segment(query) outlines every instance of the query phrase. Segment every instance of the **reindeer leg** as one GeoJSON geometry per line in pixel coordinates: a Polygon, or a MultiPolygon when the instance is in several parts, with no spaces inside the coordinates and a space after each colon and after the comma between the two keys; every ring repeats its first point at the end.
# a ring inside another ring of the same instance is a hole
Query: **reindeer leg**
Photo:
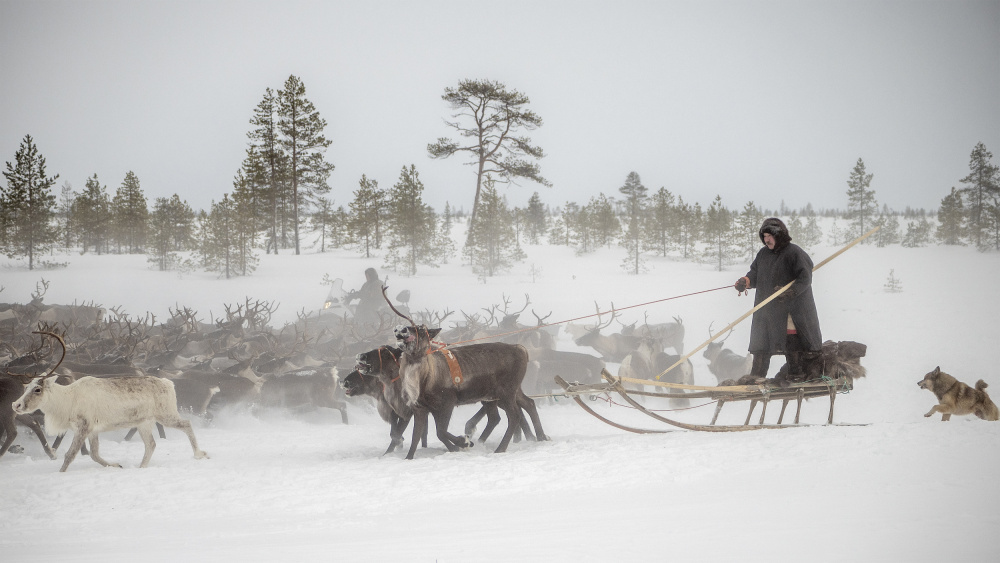
{"type": "Polygon", "coordinates": [[[452,412],[452,409],[446,408],[434,414],[437,437],[447,448],[451,452],[459,451],[461,448],[470,446],[472,443],[464,437],[459,437],[452,435],[448,432],[448,428],[452,412]]]}
{"type": "Polygon", "coordinates": [[[90,457],[96,462],[105,467],[111,467],[122,468],[121,464],[108,462],[101,457],[99,451],[99,437],[98,433],[94,433],[89,437],[90,447],[90,457]]]}
{"type": "MultiPolygon", "coordinates": [[[[478,440],[480,443],[485,442],[495,428],[499,423],[501,419],[496,403],[497,402],[484,402],[482,407],[480,410],[487,418],[487,424],[478,440]]],[[[476,428],[473,425],[472,432],[467,432],[465,437],[470,440],[476,428]]]]}
{"type": "Polygon", "coordinates": [[[11,417],[3,421],[3,430],[6,434],[6,438],[2,446],[0,446],[0,456],[3,456],[7,451],[17,436],[16,425],[14,421],[14,417],[11,417]]]}
{"type": "Polygon", "coordinates": [[[158,422],[157,421],[156,426],[159,436],[161,439],[165,439],[165,430],[163,426],[163,425],[158,422]]]}
{"type": "Polygon", "coordinates": [[[406,427],[409,423],[409,419],[404,420],[393,411],[390,415],[390,443],[383,455],[393,452],[403,441],[403,433],[406,427]]]}
{"type": "Polygon", "coordinates": [[[136,433],[138,429],[137,427],[132,427],[127,433],[124,438],[125,441],[129,441],[133,438],[136,433]]]}
{"type": "MultiPolygon", "coordinates": [[[[16,418],[34,432],[38,438],[43,448],[43,449],[50,459],[56,459],[56,456],[52,447],[51,449],[41,427],[36,419],[30,415],[22,415],[16,418]]],[[[3,451],[0,451],[0,455],[2,455],[3,451]]]]}
{"type": "Polygon", "coordinates": [[[195,459],[209,458],[207,453],[199,449],[193,430],[191,423],[187,420],[182,418],[177,414],[168,415],[163,418],[158,418],[157,423],[180,430],[186,434],[192,447],[195,459]]]}
{"type": "MultiPolygon", "coordinates": [[[[475,434],[477,425],[487,414],[487,408],[486,403],[483,403],[482,407],[468,420],[465,426],[464,433],[466,437],[471,438],[475,434]]],[[[480,441],[482,441],[483,437],[480,437],[480,441]]]]}
{"type": "Polygon", "coordinates": [[[144,450],[144,455],[139,467],[143,468],[147,467],[155,449],[156,445],[152,433],[151,425],[147,424],[143,424],[138,430],[145,447],[144,450]]]}
{"type": "Polygon", "coordinates": [[[514,399],[509,401],[505,401],[502,407],[507,415],[508,421],[508,427],[495,453],[501,453],[505,452],[513,436],[515,429],[520,425],[521,415],[521,408],[514,399]]]}
{"type": "MultiPolygon", "coordinates": [[[[533,399],[520,392],[517,397],[517,401],[520,408],[527,412],[535,431],[535,435],[534,439],[538,441],[549,441],[548,437],[543,431],[536,405],[533,399]]],[[[531,436],[531,432],[526,428],[526,423],[522,416],[522,423],[524,427],[524,431],[526,435],[531,436]]]]}
{"type": "Polygon", "coordinates": [[[412,438],[409,450],[405,459],[413,459],[417,446],[422,436],[426,436],[427,428],[427,411],[422,409],[414,409],[413,418],[414,422],[412,438]]]}
{"type": "Polygon", "coordinates": [[[86,434],[89,429],[85,424],[83,427],[75,431],[73,440],[64,457],[64,462],[59,472],[65,472],[70,464],[72,462],[83,446],[86,439],[86,434]]]}

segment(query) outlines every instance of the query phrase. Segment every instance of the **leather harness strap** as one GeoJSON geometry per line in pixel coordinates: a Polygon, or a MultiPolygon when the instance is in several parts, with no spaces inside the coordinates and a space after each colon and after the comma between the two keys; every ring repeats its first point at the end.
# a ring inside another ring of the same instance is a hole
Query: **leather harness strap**
{"type": "Polygon", "coordinates": [[[443,355],[449,367],[452,383],[459,386],[464,380],[460,366],[452,351],[445,349],[436,350],[443,355]]]}

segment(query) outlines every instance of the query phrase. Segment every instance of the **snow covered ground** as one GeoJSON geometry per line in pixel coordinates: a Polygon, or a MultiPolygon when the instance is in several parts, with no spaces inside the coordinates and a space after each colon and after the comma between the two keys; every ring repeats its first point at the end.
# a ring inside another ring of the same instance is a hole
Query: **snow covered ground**
{"type": "MultiPolygon", "coordinates": [[[[334,411],[305,416],[222,414],[209,427],[196,420],[197,439],[212,459],[194,460],[184,435],[168,429],[148,468],[139,470],[142,441],[123,442],[124,431],[105,434],[101,454],[126,468],[103,468],[81,455],[63,475],[24,428],[18,440],[25,452],[0,457],[0,551],[4,560],[81,561],[128,557],[145,561],[210,560],[257,561],[513,561],[703,560],[712,561],[988,561],[1000,551],[1000,481],[1000,424],[960,416],[947,423],[922,416],[937,401],[915,383],[937,365],[970,385],[982,377],[999,400],[998,340],[1000,257],[964,248],[934,246],[916,249],[856,247],[815,273],[815,292],[825,339],[867,343],[867,377],[837,399],[836,420],[865,426],[819,426],[739,433],[629,434],[601,423],[568,400],[539,400],[542,422],[552,441],[513,443],[506,454],[492,454],[501,433],[467,451],[449,454],[435,438],[409,462],[399,452],[382,457],[389,430],[367,402],[351,403],[347,426],[334,411]],[[891,269],[903,287],[899,294],[883,290],[891,269]]],[[[176,304],[195,308],[204,319],[247,297],[279,301],[274,327],[320,306],[326,294],[322,275],[344,278],[346,288],[361,287],[364,268],[382,263],[340,251],[326,254],[263,256],[257,273],[245,279],[223,280],[206,273],[177,274],[151,271],[141,256],[56,255],[52,260],[70,262],[66,269],[38,272],[0,263],[0,301],[27,303],[40,278],[50,281],[45,303],[94,302],[140,315],[150,310],[163,320],[176,304]]],[[[731,284],[746,271],[745,263],[719,273],[710,266],[647,257],[648,273],[630,277],[619,268],[624,251],[614,248],[579,257],[564,247],[528,246],[528,259],[508,274],[483,281],[454,262],[409,278],[388,274],[390,293],[409,288],[411,309],[479,310],[510,296],[519,305],[529,293],[534,310],[554,321],[592,314],[595,305],[623,307],[731,284]]],[[[689,350],[749,309],[753,301],[728,289],[629,310],[623,321],[684,319],[689,350]]],[[[636,411],[598,400],[590,404],[605,416],[637,427],[669,429],[636,411]]],[[[828,401],[819,399],[804,405],[804,423],[825,423],[828,401]]],[[[671,414],[682,420],[707,423],[715,406],[671,414]]],[[[726,405],[720,423],[743,423],[745,404],[726,405]]],[[[730,349],[746,350],[749,320],[725,342],[730,349]]],[[[697,384],[714,384],[700,353],[693,357],[697,384]]],[[[816,263],[837,250],[824,245],[810,250],[816,263]]],[[[558,347],[579,351],[562,331],[558,347]]],[[[453,420],[464,421],[476,407],[462,407],[453,420]]]]}

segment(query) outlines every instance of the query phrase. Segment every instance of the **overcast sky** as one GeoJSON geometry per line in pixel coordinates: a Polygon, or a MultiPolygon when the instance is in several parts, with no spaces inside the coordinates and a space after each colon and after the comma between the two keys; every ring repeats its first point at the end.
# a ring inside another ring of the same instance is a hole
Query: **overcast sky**
{"type": "Polygon", "coordinates": [[[95,172],[112,195],[131,169],[150,201],[177,193],[198,210],[228,192],[244,157],[251,114],[268,87],[278,91],[291,73],[303,79],[308,97],[328,123],[331,198],[346,206],[363,173],[388,189],[398,180],[401,168],[415,163],[431,205],[471,209],[475,177],[459,156],[438,162],[427,157],[426,144],[453,133],[443,124],[450,111],[440,95],[463,79],[489,78],[526,94],[545,124],[530,136],[547,154],[539,163],[552,189],[528,182],[506,189],[511,205],[523,205],[535,190],[547,204],[585,203],[600,191],[615,197],[629,172],[636,171],[650,192],[662,187],[706,207],[717,194],[734,210],[751,200],[764,207],[846,207],[846,180],[859,157],[865,161],[878,201],[900,210],[907,206],[934,209],[967,172],[970,152],[981,141],[1000,160],[1000,2],[774,1],[717,2],[559,1],[170,2],[0,1],[0,162],[12,161],[24,134],[32,135],[59,187],[68,181],[77,192],[95,172]]]}

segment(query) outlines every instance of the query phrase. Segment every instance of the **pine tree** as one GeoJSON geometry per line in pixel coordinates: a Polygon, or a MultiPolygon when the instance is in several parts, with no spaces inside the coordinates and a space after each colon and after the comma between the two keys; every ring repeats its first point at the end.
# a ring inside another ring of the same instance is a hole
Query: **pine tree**
{"type": "Polygon", "coordinates": [[[616,239],[621,231],[621,223],[614,209],[614,200],[601,193],[597,197],[592,197],[587,206],[588,224],[592,239],[595,247],[611,247],[612,242],[616,239]]]}
{"type": "Polygon", "coordinates": [[[129,170],[111,202],[112,232],[119,253],[124,248],[125,252],[130,254],[142,252],[145,244],[145,237],[148,220],[148,208],[146,198],[140,186],[139,179],[133,172],[129,170]]]}
{"type": "Polygon", "coordinates": [[[379,189],[377,180],[369,180],[364,174],[359,182],[359,189],[354,192],[355,199],[349,204],[351,211],[349,226],[351,237],[357,244],[359,249],[363,251],[366,258],[371,257],[372,250],[380,247],[380,222],[384,211],[382,207],[385,200],[385,193],[379,189]]]}
{"type": "Polygon", "coordinates": [[[327,123],[320,115],[313,103],[305,97],[305,86],[298,77],[290,75],[283,88],[278,94],[278,127],[282,135],[280,143],[288,159],[288,172],[291,188],[292,220],[294,235],[295,254],[300,255],[300,208],[306,207],[314,203],[316,198],[329,191],[327,180],[335,166],[325,161],[324,154],[331,142],[322,135],[327,123]]]}
{"type": "Polygon", "coordinates": [[[536,190],[529,199],[525,210],[526,228],[527,241],[532,244],[539,244],[541,237],[548,229],[548,214],[538,192],[536,190]]]}
{"type": "Polygon", "coordinates": [[[952,187],[949,195],[942,199],[941,206],[938,211],[937,218],[939,224],[936,230],[936,235],[942,244],[949,245],[962,245],[965,238],[966,230],[965,224],[966,216],[961,192],[952,187]]]}
{"type": "Polygon", "coordinates": [[[173,227],[172,223],[173,219],[170,207],[170,198],[160,197],[155,199],[149,218],[149,225],[147,235],[147,261],[156,265],[158,271],[168,271],[177,263],[177,255],[173,251],[173,244],[172,235],[173,227]]]}
{"type": "Polygon", "coordinates": [[[197,252],[201,264],[206,270],[219,273],[221,277],[247,276],[254,271],[259,261],[253,251],[256,240],[256,230],[248,227],[248,219],[253,213],[247,202],[235,200],[225,193],[222,200],[216,204],[213,200],[210,213],[202,212],[199,218],[199,244],[197,252]]]}
{"type": "Polygon", "coordinates": [[[646,226],[645,247],[664,257],[676,246],[678,213],[675,205],[676,197],[663,186],[651,197],[648,221],[646,226]]]}
{"type": "Polygon", "coordinates": [[[398,182],[390,189],[388,194],[387,233],[388,238],[385,265],[401,274],[411,276],[416,274],[418,264],[425,264],[436,268],[440,257],[442,236],[437,227],[437,219],[434,210],[422,201],[423,185],[414,164],[402,169],[398,182]]]}
{"type": "Polygon", "coordinates": [[[491,277],[509,269],[515,262],[523,260],[525,256],[522,249],[517,245],[511,218],[511,212],[502,197],[498,195],[492,178],[488,175],[484,181],[481,197],[479,220],[471,225],[467,243],[463,252],[469,259],[474,271],[484,277],[491,277]]]}
{"type": "Polygon", "coordinates": [[[541,117],[528,108],[529,97],[515,90],[508,90],[504,84],[488,80],[462,80],[456,88],[446,88],[442,98],[454,112],[454,121],[445,122],[465,139],[475,141],[461,144],[445,137],[438,138],[437,142],[428,144],[427,149],[431,158],[444,159],[458,153],[466,153],[476,168],[476,190],[469,228],[471,234],[479,217],[482,187],[487,174],[504,183],[510,183],[522,178],[531,180],[546,186],[552,185],[541,176],[538,164],[528,159],[542,159],[545,153],[527,137],[518,135],[522,130],[531,131],[542,125],[541,117]]]}
{"type": "Polygon", "coordinates": [[[908,221],[906,233],[901,243],[903,247],[913,248],[926,246],[930,241],[931,225],[925,217],[921,216],[918,221],[908,221]]]}
{"type": "Polygon", "coordinates": [[[997,166],[992,163],[992,154],[981,141],[974,148],[970,156],[970,174],[959,181],[967,185],[959,191],[968,203],[967,210],[967,234],[969,239],[978,249],[983,250],[994,246],[988,235],[992,212],[991,208],[1000,203],[1000,173],[997,166]]]}
{"type": "Polygon", "coordinates": [[[900,243],[900,238],[899,231],[900,227],[898,219],[896,215],[885,209],[876,219],[871,226],[881,228],[874,235],[876,246],[880,248],[893,244],[900,243]]]}
{"type": "Polygon", "coordinates": [[[75,197],[71,184],[66,180],[61,187],[59,199],[57,204],[56,213],[58,220],[60,237],[64,248],[68,250],[72,246],[73,240],[73,232],[75,221],[73,214],[73,204],[75,197]]]}
{"type": "Polygon", "coordinates": [[[722,271],[724,266],[734,263],[740,256],[743,251],[741,242],[744,236],[734,229],[734,223],[731,211],[722,204],[721,196],[717,196],[705,213],[703,234],[706,245],[703,254],[704,260],[716,263],[718,271],[722,271]]]}
{"type": "Polygon", "coordinates": [[[681,250],[683,258],[687,258],[692,255],[696,245],[701,239],[703,215],[700,204],[696,203],[692,205],[685,203],[682,197],[679,196],[676,210],[677,222],[676,237],[677,245],[681,250]]]}
{"type": "Polygon", "coordinates": [[[884,286],[885,291],[891,293],[897,293],[902,292],[902,285],[900,281],[894,276],[894,270],[891,269],[885,285],[884,286]]]}
{"type": "Polygon", "coordinates": [[[86,180],[84,191],[76,196],[74,203],[74,215],[76,219],[76,228],[81,245],[84,252],[91,247],[97,255],[107,251],[112,222],[112,214],[111,201],[106,190],[106,186],[101,186],[96,173],[86,180]]]}
{"type": "Polygon", "coordinates": [[[647,207],[647,189],[641,182],[640,176],[632,170],[627,176],[624,184],[618,189],[625,197],[625,227],[622,233],[621,244],[627,251],[627,256],[625,262],[625,269],[634,275],[639,275],[641,263],[641,243],[644,237],[643,229],[646,221],[647,207]]]}
{"type": "Polygon", "coordinates": [[[869,187],[874,174],[867,174],[864,162],[860,157],[853,170],[847,183],[848,210],[847,215],[850,222],[850,234],[854,237],[860,236],[872,228],[875,215],[879,209],[875,196],[875,192],[869,187]]]}
{"type": "Polygon", "coordinates": [[[15,163],[6,162],[6,188],[0,189],[0,240],[8,257],[27,256],[30,270],[34,269],[37,256],[47,252],[58,240],[59,234],[52,224],[56,202],[52,189],[58,176],[46,177],[46,162],[29,134],[25,136],[15,154],[15,163]]]}
{"type": "Polygon", "coordinates": [[[282,227],[288,223],[282,219],[287,217],[290,199],[288,193],[288,158],[282,148],[278,126],[278,98],[271,88],[266,88],[263,98],[255,109],[250,122],[254,128],[248,134],[250,142],[244,167],[245,173],[253,184],[260,187],[260,192],[255,201],[256,213],[263,227],[268,232],[266,250],[278,253],[279,235],[283,242],[286,234],[282,227]]]}
{"type": "MultiPolygon", "coordinates": [[[[748,262],[753,260],[760,247],[759,229],[764,219],[763,212],[755,205],[753,201],[749,201],[735,218],[734,226],[737,245],[741,250],[741,254],[748,262]]],[[[790,231],[795,232],[801,229],[797,218],[794,214],[789,224],[790,231]]]]}

